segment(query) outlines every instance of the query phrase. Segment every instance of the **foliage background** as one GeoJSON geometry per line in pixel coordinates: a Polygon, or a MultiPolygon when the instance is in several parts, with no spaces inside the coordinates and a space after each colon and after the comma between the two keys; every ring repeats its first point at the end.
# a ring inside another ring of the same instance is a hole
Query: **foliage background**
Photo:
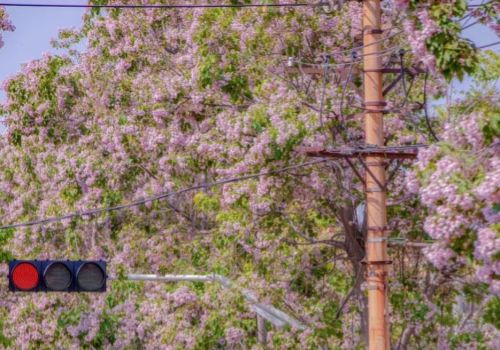
{"type": "MultiPolygon", "coordinates": [[[[8,130],[0,142],[0,195],[2,223],[18,222],[102,206],[109,206],[230,177],[271,170],[306,161],[299,148],[305,146],[332,147],[363,144],[360,86],[356,65],[341,74],[331,67],[329,80],[285,72],[289,55],[312,64],[320,64],[326,51],[334,64],[352,60],[351,54],[335,52],[361,45],[360,4],[347,1],[341,8],[168,10],[118,11],[88,11],[81,31],[63,30],[55,46],[70,48],[66,56],[50,56],[28,63],[21,72],[4,83],[8,101],[1,107],[8,130]],[[85,53],[70,49],[83,39],[88,43],[85,53]]],[[[363,201],[362,186],[346,164],[327,163],[282,174],[201,190],[124,211],[21,229],[0,231],[0,257],[106,259],[112,274],[120,277],[129,272],[160,273],[220,273],[255,291],[261,299],[292,314],[310,327],[307,331],[270,329],[271,349],[364,348],[366,304],[363,281],[364,232],[356,210],[363,201]]],[[[498,345],[498,299],[499,251],[498,94],[493,85],[498,76],[498,55],[483,56],[466,42],[458,40],[457,18],[467,13],[466,1],[449,3],[408,1],[385,1],[384,10],[385,35],[395,34],[383,44],[392,50],[381,58],[385,65],[399,62],[398,49],[406,48],[405,65],[422,62],[430,74],[425,93],[435,98],[444,94],[450,77],[475,74],[479,86],[431,121],[442,139],[435,143],[429,135],[422,109],[424,79],[417,78],[407,101],[398,89],[386,97],[397,110],[385,118],[387,144],[434,143],[420,155],[415,168],[405,167],[389,191],[392,238],[434,242],[426,251],[397,247],[390,251],[395,264],[390,276],[392,341],[399,348],[493,348],[498,345]]],[[[105,295],[8,294],[5,277],[1,282],[0,345],[6,348],[43,348],[257,349],[255,316],[237,293],[227,292],[212,284],[141,285],[118,279],[105,295]]],[[[473,15],[494,26],[499,22],[487,8],[473,15]]],[[[2,11],[2,30],[13,30],[2,11]]]]}

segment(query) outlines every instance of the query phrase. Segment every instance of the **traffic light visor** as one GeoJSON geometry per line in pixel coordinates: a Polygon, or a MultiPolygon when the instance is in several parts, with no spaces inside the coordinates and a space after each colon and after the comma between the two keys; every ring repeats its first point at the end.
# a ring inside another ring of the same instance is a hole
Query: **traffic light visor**
{"type": "Polygon", "coordinates": [[[38,285],[40,277],[38,270],[34,265],[28,262],[23,262],[14,267],[12,274],[12,282],[16,288],[20,290],[27,291],[34,289],[38,285]]]}

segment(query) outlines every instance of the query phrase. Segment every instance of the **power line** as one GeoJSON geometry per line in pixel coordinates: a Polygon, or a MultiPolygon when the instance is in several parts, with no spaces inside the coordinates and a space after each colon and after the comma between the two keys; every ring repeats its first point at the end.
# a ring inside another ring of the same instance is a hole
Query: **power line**
{"type": "Polygon", "coordinates": [[[41,4],[27,3],[5,3],[1,2],[0,6],[11,7],[25,7],[48,8],[74,8],[119,9],[180,9],[203,8],[247,8],[270,7],[316,7],[329,5],[325,2],[311,3],[286,3],[278,4],[274,3],[258,4],[194,4],[190,5],[184,4],[175,4],[171,5],[161,4],[149,4],[138,5],[118,4],[108,5],[78,4],[51,4],[45,3],[41,4]]]}
{"type": "Polygon", "coordinates": [[[130,202],[130,203],[114,206],[97,208],[71,213],[65,215],[46,218],[30,221],[2,226],[1,225],[0,230],[41,225],[61,221],[78,217],[91,216],[102,213],[116,211],[138,206],[144,204],[161,200],[171,197],[198,190],[251,179],[263,176],[279,174],[287,171],[320,163],[327,162],[327,158],[289,166],[274,170],[247,175],[239,177],[224,179],[208,183],[197,185],[176,191],[164,193],[130,202]]]}
{"type": "MultiPolygon", "coordinates": [[[[478,4],[473,4],[467,5],[468,10],[469,9],[473,9],[483,7],[485,7],[493,3],[493,1],[487,1],[489,2],[478,4]]],[[[419,5],[418,4],[417,9],[427,9],[433,6],[431,5],[419,5]]]]}
{"type": "Polygon", "coordinates": [[[493,43],[485,45],[483,45],[476,48],[481,49],[482,49],[498,45],[500,44],[500,41],[498,41],[493,43]]]}
{"type": "MultiPolygon", "coordinates": [[[[396,32],[378,40],[365,45],[361,45],[348,49],[339,50],[331,52],[324,53],[330,56],[333,56],[341,54],[347,54],[347,53],[351,54],[356,51],[361,50],[366,47],[369,47],[376,44],[392,38],[404,32],[403,30],[400,30],[396,32]]],[[[281,53],[275,53],[272,55],[281,56],[288,56],[281,53]]],[[[363,57],[360,55],[358,55],[358,57],[363,57]]]]}
{"type": "MultiPolygon", "coordinates": [[[[344,122],[343,109],[343,103],[347,86],[350,80],[352,75],[353,65],[350,65],[348,74],[343,87],[340,102],[339,113],[341,121],[344,122]]],[[[352,57],[353,61],[356,60],[357,56],[357,54],[354,50],[352,53],[352,57]]]]}
{"type": "MultiPolygon", "coordinates": [[[[357,55],[356,57],[375,56],[383,56],[388,54],[392,54],[392,53],[401,48],[398,46],[394,46],[390,48],[389,48],[379,51],[371,53],[357,55]]],[[[329,63],[328,65],[329,67],[346,66],[353,64],[360,63],[364,60],[361,59],[357,59],[359,60],[354,60],[345,62],[335,63],[329,63]]],[[[323,67],[325,63],[314,63],[301,61],[293,60],[293,63],[295,63],[306,66],[315,67],[323,67]]]]}
{"type": "MultiPolygon", "coordinates": [[[[401,48],[398,46],[392,46],[394,47],[387,48],[380,51],[357,55],[357,57],[374,56],[372,55],[379,56],[383,55],[390,52],[392,52],[391,53],[401,48]]],[[[361,59],[360,62],[362,61],[361,59]]],[[[368,44],[367,46],[369,46],[368,44]]]]}
{"type": "Polygon", "coordinates": [[[394,37],[404,32],[401,30],[395,33],[391,34],[386,37],[380,39],[365,45],[362,45],[348,49],[336,51],[329,53],[331,55],[335,55],[345,53],[350,53],[354,51],[363,49],[363,48],[371,46],[389,39],[394,37]]]}
{"type": "Polygon", "coordinates": [[[465,23],[464,26],[462,27],[462,31],[467,29],[471,27],[480,23],[481,23],[480,20],[478,20],[472,23],[467,25],[465,23]]]}
{"type": "Polygon", "coordinates": [[[485,7],[493,3],[492,1],[487,1],[489,2],[479,4],[475,4],[467,5],[468,8],[472,8],[485,7]]]}

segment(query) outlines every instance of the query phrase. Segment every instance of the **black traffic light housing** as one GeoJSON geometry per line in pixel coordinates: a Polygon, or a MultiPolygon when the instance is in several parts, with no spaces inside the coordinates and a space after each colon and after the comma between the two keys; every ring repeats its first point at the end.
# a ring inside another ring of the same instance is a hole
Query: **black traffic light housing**
{"type": "Polygon", "coordinates": [[[35,260],[14,260],[9,262],[9,290],[13,292],[105,292],[107,277],[106,270],[107,264],[103,261],[93,261],[35,260]]]}

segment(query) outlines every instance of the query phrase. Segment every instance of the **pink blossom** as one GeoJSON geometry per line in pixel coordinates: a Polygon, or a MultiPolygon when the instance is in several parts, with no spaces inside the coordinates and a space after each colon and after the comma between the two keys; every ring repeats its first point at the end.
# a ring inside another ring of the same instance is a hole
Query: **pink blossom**
{"type": "Polygon", "coordinates": [[[226,329],[225,334],[225,338],[228,345],[232,346],[239,345],[242,341],[245,335],[245,332],[241,329],[233,327],[226,329]]]}

